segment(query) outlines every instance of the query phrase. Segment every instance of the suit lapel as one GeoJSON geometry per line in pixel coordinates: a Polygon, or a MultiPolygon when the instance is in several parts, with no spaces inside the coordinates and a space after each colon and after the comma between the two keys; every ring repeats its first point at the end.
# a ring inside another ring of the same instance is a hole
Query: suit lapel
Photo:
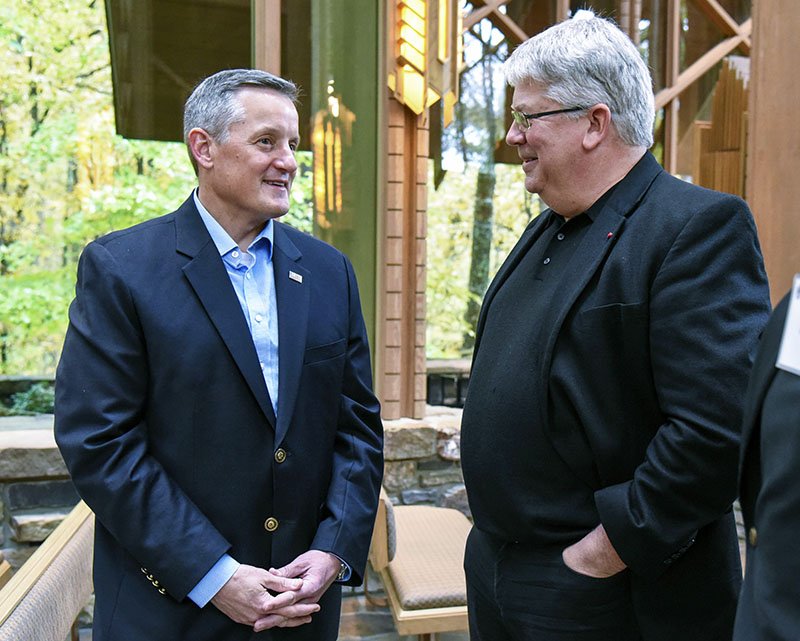
{"type": "Polygon", "coordinates": [[[789,294],[778,305],[764,331],[748,385],[743,413],[743,417],[740,452],[739,481],[741,486],[744,461],[749,442],[757,431],[756,427],[760,419],[760,412],[764,398],[777,371],[775,365],[783,334],[784,326],[789,304],[789,294]]]}
{"type": "Polygon", "coordinates": [[[531,221],[512,250],[506,258],[487,289],[481,308],[476,329],[476,340],[473,352],[473,361],[479,345],[489,306],[497,292],[532,244],[539,238],[546,227],[550,214],[550,209],[531,221]]]}
{"type": "MultiPolygon", "coordinates": [[[[544,325],[553,329],[548,336],[542,360],[542,380],[547,384],[555,346],[566,318],[580,296],[602,267],[623,230],[626,219],[635,214],[636,209],[657,175],[663,170],[648,152],[618,185],[597,214],[566,268],[567,273],[576,277],[565,279],[565,287],[562,295],[558,297],[558,302],[545,317],[544,325]]],[[[592,487],[598,481],[589,474],[594,468],[592,452],[587,449],[583,435],[576,431],[554,431],[546,427],[555,448],[578,476],[592,487]]],[[[546,404],[542,404],[542,425],[549,426],[546,404]]]]}
{"type": "Polygon", "coordinates": [[[275,244],[273,252],[273,263],[278,314],[279,346],[279,388],[278,413],[276,432],[276,443],[280,443],[286,434],[297,398],[305,351],[309,310],[312,273],[299,264],[302,255],[289,238],[281,224],[275,223],[275,244]]]}
{"type": "Polygon", "coordinates": [[[191,259],[183,266],[183,271],[235,362],[261,409],[274,428],[276,421],[250,332],[234,290],[218,252],[190,197],[176,213],[176,250],[191,259]]]}
{"type": "Polygon", "coordinates": [[[568,273],[577,276],[567,280],[558,306],[553,307],[545,321],[547,326],[553,328],[546,345],[545,372],[549,370],[553,347],[566,317],[580,295],[603,264],[621,232],[627,217],[635,214],[636,208],[654,179],[663,170],[648,152],[644,157],[615,188],[608,200],[598,213],[571,259],[566,269],[568,273]]]}

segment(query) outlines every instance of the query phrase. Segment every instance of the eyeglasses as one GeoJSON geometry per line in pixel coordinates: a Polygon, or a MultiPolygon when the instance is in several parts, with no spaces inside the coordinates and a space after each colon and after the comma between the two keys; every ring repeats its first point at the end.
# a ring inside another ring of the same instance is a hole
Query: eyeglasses
{"type": "Polygon", "coordinates": [[[530,114],[525,113],[511,109],[511,113],[515,124],[518,126],[521,131],[526,131],[530,126],[532,121],[548,116],[558,114],[575,112],[585,110],[583,107],[572,107],[555,110],[546,111],[530,114]]]}

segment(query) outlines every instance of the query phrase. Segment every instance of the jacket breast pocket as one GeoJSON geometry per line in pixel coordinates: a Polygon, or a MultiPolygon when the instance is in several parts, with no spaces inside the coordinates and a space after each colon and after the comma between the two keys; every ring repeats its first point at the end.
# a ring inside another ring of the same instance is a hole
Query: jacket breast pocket
{"type": "Polygon", "coordinates": [[[345,354],[347,342],[345,337],[336,341],[318,346],[310,347],[305,350],[304,361],[304,365],[309,365],[336,358],[345,354]]]}
{"type": "Polygon", "coordinates": [[[579,331],[588,332],[594,332],[619,328],[633,327],[646,324],[648,319],[648,307],[646,303],[612,303],[583,310],[578,314],[576,324],[579,331]]]}

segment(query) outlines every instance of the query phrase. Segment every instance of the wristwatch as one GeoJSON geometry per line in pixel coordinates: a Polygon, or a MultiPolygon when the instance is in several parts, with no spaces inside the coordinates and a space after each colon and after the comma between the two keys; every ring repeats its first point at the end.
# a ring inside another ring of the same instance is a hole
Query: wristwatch
{"type": "Polygon", "coordinates": [[[340,582],[344,581],[346,579],[349,569],[347,564],[340,559],[340,568],[337,576],[335,581],[340,582]]]}

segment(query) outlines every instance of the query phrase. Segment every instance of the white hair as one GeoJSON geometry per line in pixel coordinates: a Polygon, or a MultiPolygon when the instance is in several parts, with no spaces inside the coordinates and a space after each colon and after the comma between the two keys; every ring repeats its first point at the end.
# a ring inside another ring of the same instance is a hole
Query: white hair
{"type": "Polygon", "coordinates": [[[555,25],[521,44],[504,63],[503,69],[507,82],[512,86],[528,83],[536,83],[545,87],[545,96],[566,107],[589,107],[601,103],[606,104],[612,112],[612,121],[622,141],[627,145],[649,147],[653,144],[654,100],[651,75],[635,45],[613,22],[597,16],[590,10],[581,10],[571,19],[555,25]]]}

